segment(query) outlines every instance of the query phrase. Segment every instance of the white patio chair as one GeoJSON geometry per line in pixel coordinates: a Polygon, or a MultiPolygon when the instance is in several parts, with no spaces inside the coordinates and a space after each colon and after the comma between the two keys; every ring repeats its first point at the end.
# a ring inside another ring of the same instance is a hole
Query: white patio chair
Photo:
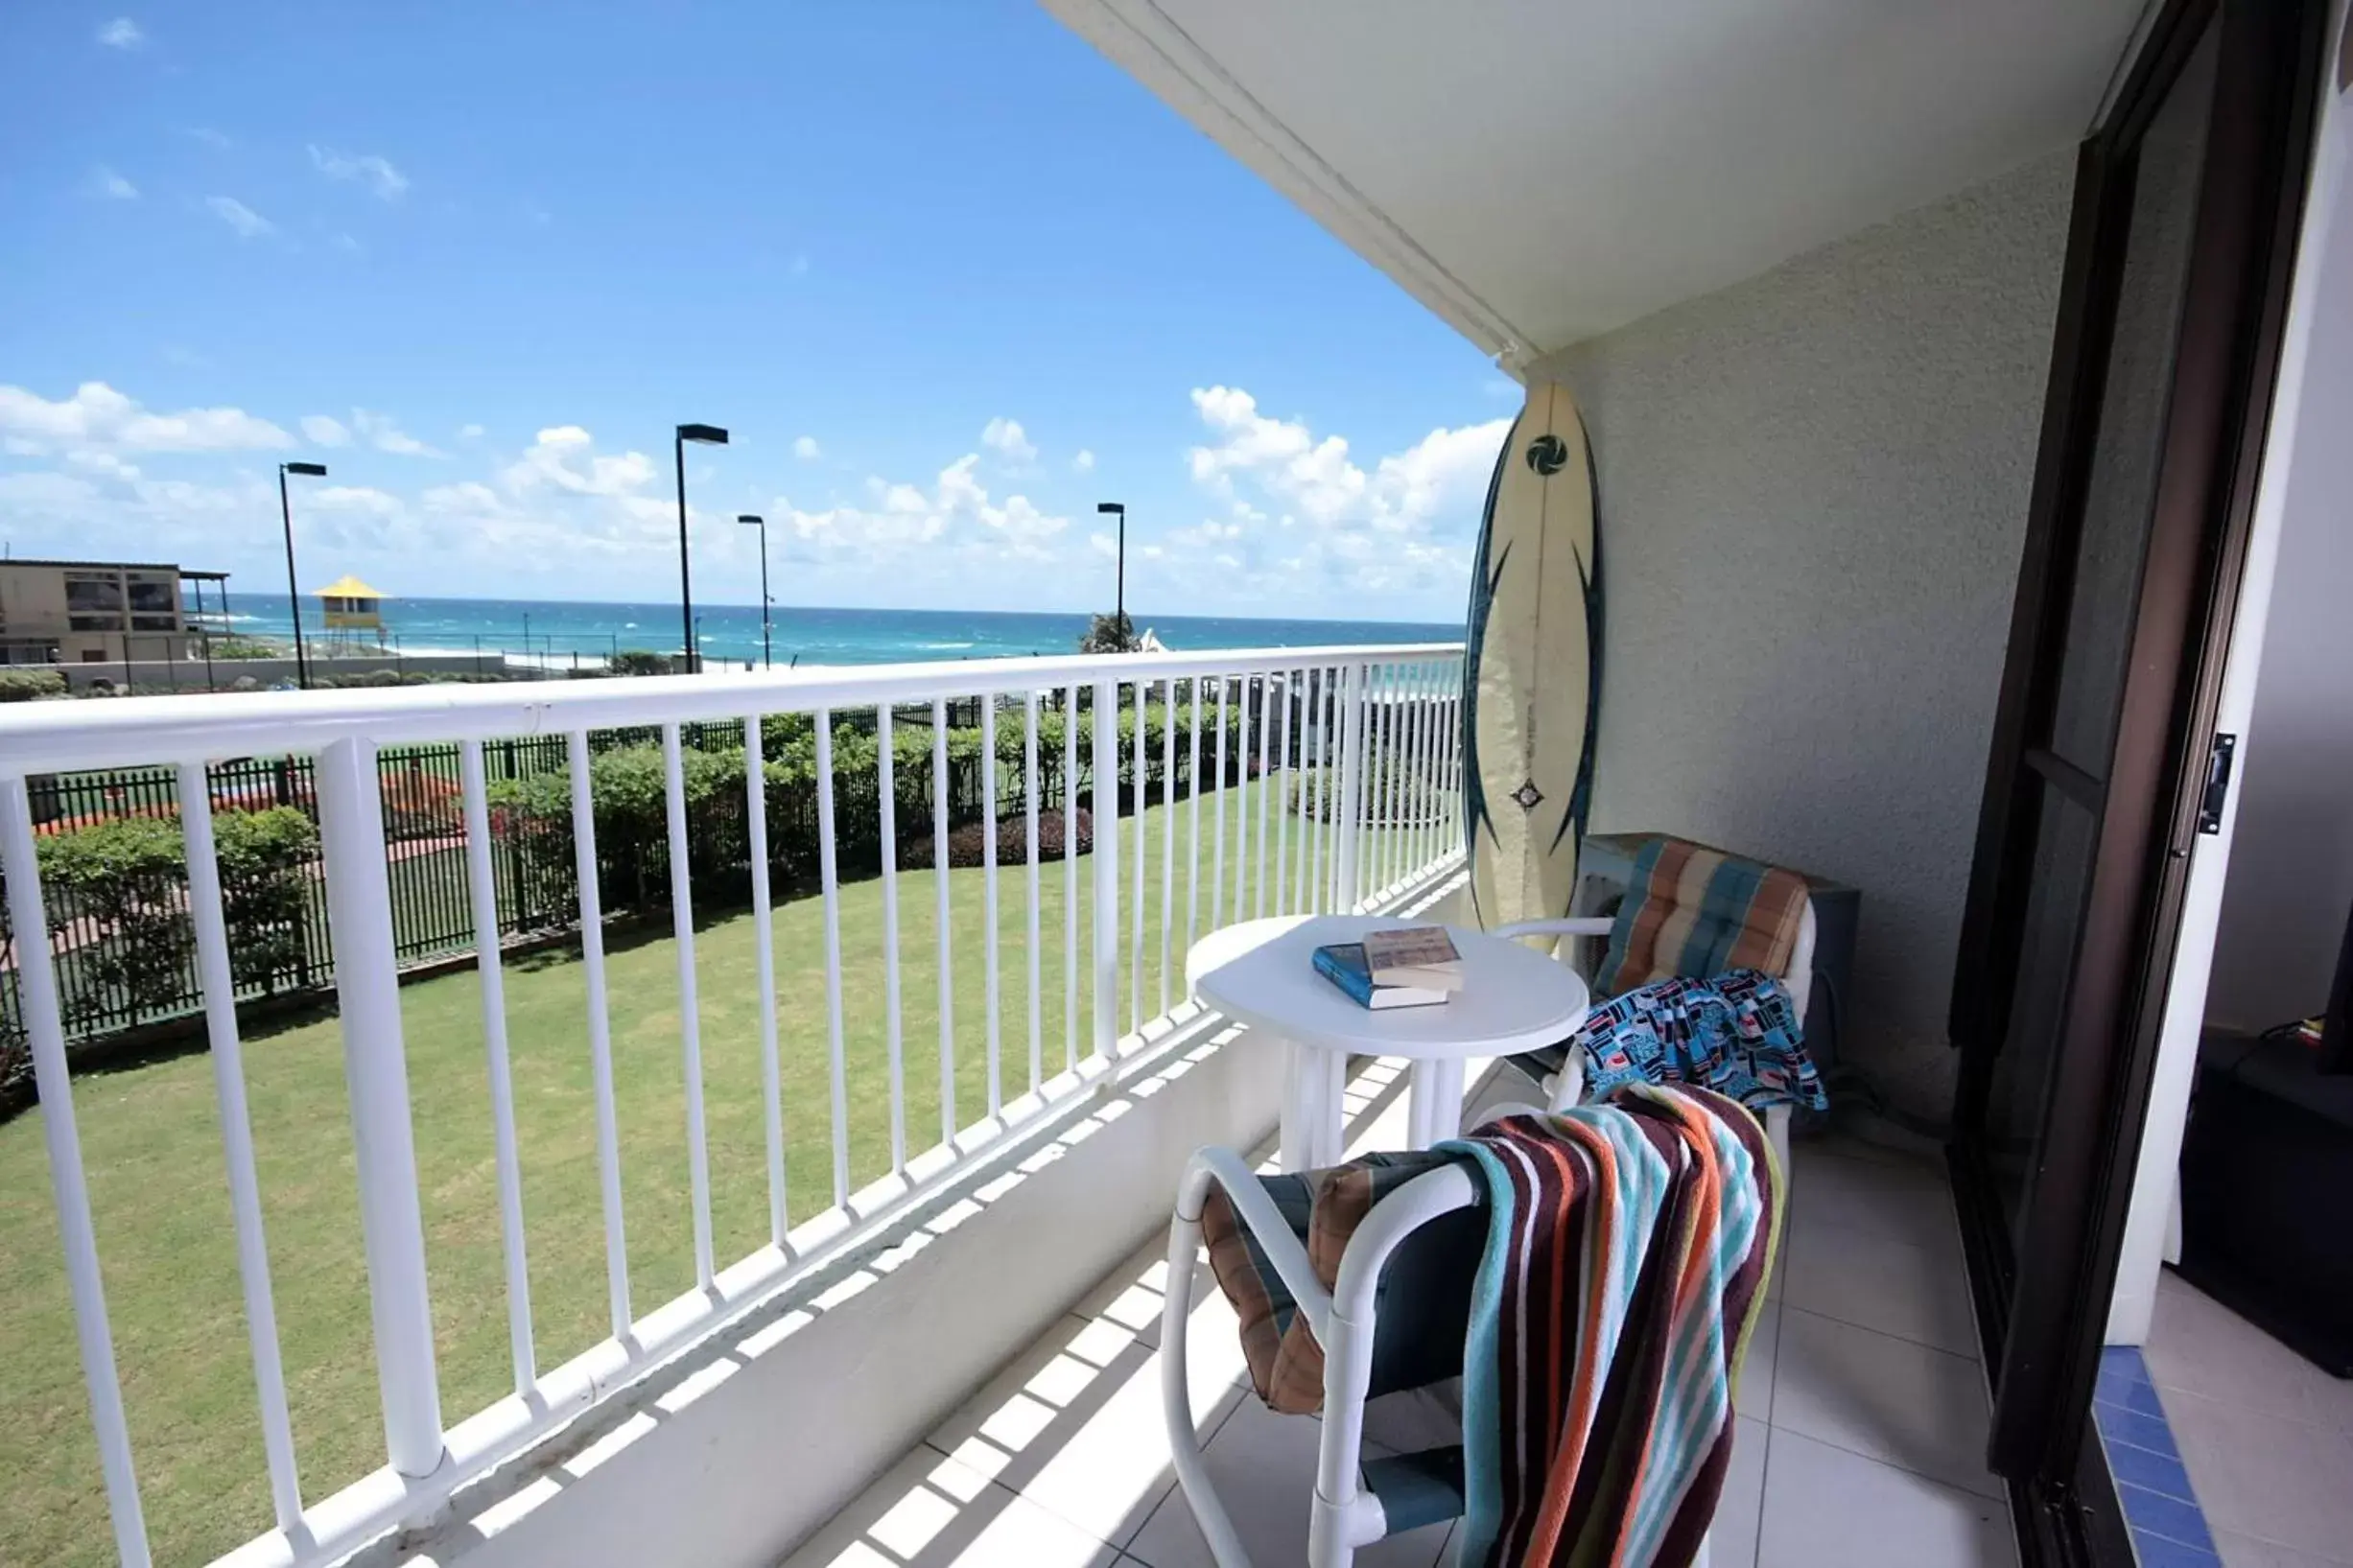
{"type": "MultiPolygon", "coordinates": [[[[1554,1061],[1554,1052],[1538,1052],[1511,1059],[1514,1065],[1539,1084],[1550,1111],[1558,1112],[1580,1102],[1584,1091],[1585,1063],[1581,1051],[1563,1047],[1554,1061]]],[[[1551,937],[1556,943],[1576,937],[1612,937],[1620,923],[1633,920],[1638,906],[1631,890],[1627,903],[1616,915],[1529,920],[1494,927],[1490,934],[1503,938],[1551,937]]],[[[1802,1022],[1810,1000],[1817,935],[1817,919],[1810,898],[1801,905],[1787,965],[1777,978],[1790,998],[1794,1015],[1802,1022]]],[[[1766,1132],[1787,1181],[1791,1107],[1785,1103],[1767,1108],[1763,1113],[1766,1132]]],[[[1610,998],[1595,997],[1596,1006],[1610,998]]]]}
{"type": "MultiPolygon", "coordinates": [[[[1465,1168],[1449,1162],[1412,1178],[1376,1203],[1349,1241],[1330,1292],[1324,1290],[1300,1238],[1256,1174],[1231,1150],[1212,1147],[1195,1152],[1181,1181],[1171,1229],[1161,1352],[1165,1422],[1177,1479],[1218,1568],[1252,1568],[1253,1561],[1214,1488],[1194,1427],[1187,1377],[1190,1278],[1201,1250],[1203,1209],[1212,1182],[1224,1191],[1237,1218],[1274,1268],[1324,1352],[1323,1408],[1315,1481],[1309,1499],[1307,1568],[1350,1568],[1357,1549],[1407,1531],[1460,1515],[1463,1505],[1461,1447],[1363,1461],[1364,1411],[1373,1389],[1377,1345],[1382,1343],[1376,1299],[1385,1264],[1415,1232],[1451,1213],[1482,1205],[1483,1196],[1465,1168]]],[[[1695,1568],[1708,1568],[1708,1546],[1704,1539],[1694,1559],[1695,1568]]],[[[1467,1272],[1458,1279],[1467,1299],[1472,1278],[1467,1272]]]]}

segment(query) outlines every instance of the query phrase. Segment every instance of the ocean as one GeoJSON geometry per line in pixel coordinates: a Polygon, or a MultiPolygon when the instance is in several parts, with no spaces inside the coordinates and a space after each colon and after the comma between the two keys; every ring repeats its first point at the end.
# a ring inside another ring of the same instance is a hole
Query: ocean
{"type": "MultiPolygon", "coordinates": [[[[1082,614],[809,608],[779,605],[771,611],[774,665],[865,665],[896,662],[991,658],[1073,652],[1091,619],[1082,614]]],[[[526,654],[552,664],[587,663],[622,649],[675,652],[681,644],[676,601],[629,604],[453,598],[398,598],[384,603],[387,639],[405,651],[475,650],[526,654]]],[[[1462,624],[1145,615],[1130,613],[1139,633],[1148,629],[1172,650],[1460,641],[1462,624]]],[[[747,605],[712,605],[696,609],[704,659],[759,662],[763,653],[760,611],[747,605]]],[[[239,633],[288,640],[293,628],[286,596],[238,592],[229,598],[229,625],[239,633]]],[[[315,604],[304,605],[305,638],[323,638],[315,604]]]]}

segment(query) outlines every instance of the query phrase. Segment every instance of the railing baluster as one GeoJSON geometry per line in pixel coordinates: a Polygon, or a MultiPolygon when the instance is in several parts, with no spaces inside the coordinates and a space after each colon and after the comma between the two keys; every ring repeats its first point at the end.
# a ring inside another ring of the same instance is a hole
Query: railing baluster
{"type": "Polygon", "coordinates": [[[1327,912],[1344,909],[1337,896],[1340,782],[1344,712],[1340,696],[1345,679],[1345,668],[1335,665],[1325,671],[1324,713],[1324,733],[1320,745],[1325,770],[1320,791],[1319,813],[1323,819],[1323,840],[1319,850],[1326,863],[1319,874],[1327,912]]]}
{"type": "Polygon", "coordinates": [[[1162,801],[1164,811],[1163,834],[1159,1012],[1164,1015],[1170,1011],[1171,962],[1174,921],[1174,878],[1177,813],[1172,793],[1176,777],[1175,727],[1177,720],[1177,697],[1174,680],[1164,681],[1163,792],[1162,801]]]}
{"type": "Polygon", "coordinates": [[[388,1462],[402,1477],[424,1477],[438,1469],[445,1453],[404,1047],[396,951],[388,900],[388,854],[374,745],[364,739],[330,742],[319,756],[316,784],[326,875],[326,887],[371,1306],[388,1462]]]}
{"type": "Polygon", "coordinates": [[[1427,714],[1430,731],[1426,775],[1422,857],[1424,862],[1434,864],[1443,853],[1438,829],[1443,819],[1443,774],[1446,741],[1444,719],[1446,699],[1443,682],[1443,666],[1433,664],[1428,667],[1427,714]]]}
{"type": "Polygon", "coordinates": [[[831,708],[820,708],[813,714],[821,884],[827,999],[834,1199],[835,1206],[846,1206],[850,1189],[849,1141],[836,856],[836,833],[831,708]]]}
{"type": "Polygon", "coordinates": [[[1461,768],[1464,764],[1464,682],[1471,677],[1471,661],[1455,661],[1453,691],[1447,691],[1447,764],[1445,768],[1445,823],[1440,823],[1440,849],[1468,857],[1471,854],[1471,834],[1464,830],[1464,799],[1461,795],[1461,768]]]}
{"type": "MultiPolygon", "coordinates": [[[[239,1266],[276,1522],[281,1530],[297,1524],[302,1509],[274,1309],[236,1012],[235,984],[226,932],[207,779],[202,763],[185,763],[178,769],[178,796],[189,875],[189,898],[237,1243],[239,1266]]],[[[505,1154],[511,1150],[511,1104],[504,1123],[501,1179],[504,1196],[505,1154]]],[[[524,1320],[523,1354],[529,1353],[528,1311],[524,1320]]],[[[509,1256],[519,1254],[519,1233],[509,1256]]]]}
{"type": "Polygon", "coordinates": [[[1326,828],[1323,822],[1325,794],[1328,786],[1329,712],[1329,670],[1319,668],[1311,672],[1311,688],[1304,716],[1313,738],[1303,737],[1302,756],[1312,771],[1302,784],[1303,838],[1303,908],[1309,913],[1321,913],[1327,906],[1326,828]]]}
{"type": "Polygon", "coordinates": [[[1221,674],[1218,678],[1216,712],[1215,766],[1217,792],[1213,807],[1214,850],[1211,892],[1210,926],[1213,930],[1223,924],[1227,801],[1229,778],[1228,768],[1229,680],[1221,674]]]}
{"type": "Polygon", "coordinates": [[[1433,718],[1436,734],[1431,784],[1431,817],[1428,837],[1428,857],[1433,864],[1443,861],[1447,853],[1447,776],[1450,761],[1452,733],[1449,721],[1451,699],[1447,684],[1447,670],[1444,663],[1433,667],[1434,700],[1433,718]]]}
{"type": "Polygon", "coordinates": [[[1188,866],[1187,891],[1187,947],[1188,951],[1198,936],[1198,901],[1201,855],[1200,829],[1201,763],[1200,733],[1203,720],[1202,681],[1197,675],[1188,682],[1191,711],[1188,732],[1188,866]]]}
{"type": "Polygon", "coordinates": [[[1250,759],[1254,691],[1252,680],[1245,674],[1239,680],[1239,706],[1236,742],[1237,758],[1243,784],[1235,791],[1235,843],[1234,895],[1234,920],[1238,923],[1249,918],[1244,896],[1249,856],[1248,806],[1252,772],[1250,759]]]}
{"type": "Polygon", "coordinates": [[[1382,666],[1378,678],[1379,702],[1376,709],[1375,769],[1373,777],[1373,894],[1378,898],[1390,885],[1390,866],[1393,782],[1398,764],[1395,729],[1396,694],[1396,666],[1382,666]]]}
{"type": "Polygon", "coordinates": [[[939,1090],[942,1143],[952,1143],[958,1129],[954,1060],[953,995],[952,970],[950,867],[948,830],[951,779],[948,756],[948,715],[944,699],[935,698],[931,704],[933,782],[932,786],[933,859],[936,902],[937,1006],[939,1021],[939,1090]]]}
{"type": "Polygon", "coordinates": [[[877,705],[878,814],[885,994],[891,1165],[894,1176],[904,1176],[907,1158],[903,1012],[900,967],[900,938],[897,875],[894,714],[891,703],[877,705]]]}
{"type": "Polygon", "coordinates": [[[764,745],[761,718],[756,714],[743,719],[746,765],[746,818],[754,923],[756,970],[760,1002],[764,1119],[769,1192],[770,1245],[787,1251],[789,1226],[782,1113],[782,1095],[774,970],[772,915],[764,745]]]}
{"type": "Polygon", "coordinates": [[[1131,751],[1133,771],[1131,796],[1135,841],[1135,860],[1132,879],[1130,924],[1130,1032],[1140,1033],[1143,1022],[1144,871],[1146,845],[1146,786],[1147,783],[1146,741],[1148,731],[1146,708],[1148,682],[1140,679],[1134,683],[1135,697],[1134,723],[1131,751]]]}
{"type": "Polygon", "coordinates": [[[1064,961],[1066,1048],[1066,1070],[1076,1070],[1079,1056],[1078,1007],[1082,951],[1079,939],[1077,857],[1079,853],[1077,818],[1078,743],[1081,688],[1075,684],[1067,689],[1064,711],[1064,781],[1062,831],[1065,893],[1065,954],[1064,961]]]}
{"type": "Polygon", "coordinates": [[[1424,747],[1424,668],[1418,663],[1405,666],[1406,695],[1403,721],[1406,736],[1400,791],[1400,878],[1410,881],[1419,871],[1420,821],[1418,799],[1425,758],[1424,747]]]}
{"type": "Polygon", "coordinates": [[[1276,779],[1279,783],[1279,796],[1274,807],[1276,814],[1276,868],[1275,913],[1291,913],[1288,822],[1291,815],[1290,791],[1297,775],[1291,764],[1292,711],[1297,695],[1295,672],[1285,671],[1282,677],[1282,700],[1277,754],[1276,779]]]}
{"type": "MultiPolygon", "coordinates": [[[[466,739],[459,748],[459,784],[464,811],[469,892],[475,927],[486,1065],[494,1126],[494,1161],[500,1199],[511,1353],[516,1392],[528,1395],[536,1379],[513,1093],[506,1029],[499,918],[492,864],[486,780],[479,739],[466,739]]],[[[199,859],[211,860],[210,815],[200,769],[192,794],[183,769],[182,808],[190,843],[192,908],[201,901],[194,879],[199,859]],[[195,848],[197,819],[203,819],[204,853],[199,857],[195,848]],[[193,816],[187,802],[199,802],[193,816]]],[[[226,1009],[230,1036],[234,1036],[233,1001],[226,1009]]],[[[224,947],[222,966],[225,985],[226,954],[224,947]]]]}
{"type": "Polygon", "coordinates": [[[1027,985],[1029,1045],[1029,1084],[1033,1090],[1044,1083],[1041,949],[1039,782],[1038,748],[1039,703],[1035,688],[1024,691],[1024,798],[1025,810],[1027,933],[1027,985]]]}
{"type": "Polygon", "coordinates": [[[1270,741],[1274,728],[1273,715],[1270,711],[1274,693],[1271,675],[1263,671],[1258,676],[1259,703],[1258,722],[1259,774],[1254,913],[1261,918],[1269,914],[1268,861],[1268,799],[1274,781],[1270,765],[1270,741]]]}
{"type": "Polygon", "coordinates": [[[694,1254],[697,1287],[708,1290],[715,1276],[707,1144],[699,1031],[699,1012],[691,892],[692,871],[686,817],[681,739],[677,723],[661,726],[674,942],[680,1001],[681,1046],[694,1254]]]}
{"type": "Polygon", "coordinates": [[[1096,1055],[1107,1062],[1117,1054],[1118,913],[1118,683],[1107,675],[1094,681],[1093,702],[1094,854],[1094,857],[1093,954],[1094,967],[1094,1031],[1096,1055]],[[1112,807],[1107,828],[1104,808],[1107,797],[1112,807]]]}
{"type": "Polygon", "coordinates": [[[1364,769],[1361,756],[1364,742],[1365,665],[1353,662],[1345,667],[1340,698],[1340,786],[1335,822],[1340,832],[1335,844],[1335,911],[1353,914],[1358,904],[1361,807],[1364,769]]]}
{"type": "Polygon", "coordinates": [[[1392,881],[1409,882],[1414,872],[1415,816],[1413,794],[1419,781],[1421,761],[1421,674],[1419,665],[1409,664],[1403,667],[1404,688],[1400,722],[1403,737],[1400,753],[1401,765],[1396,794],[1395,813],[1398,825],[1397,867],[1392,881]]]}
{"type": "Polygon", "coordinates": [[[28,794],[23,779],[0,779],[0,873],[4,871],[18,956],[18,999],[31,1051],[80,1349],[118,1556],[126,1568],[148,1568],[151,1559],[113,1349],[72,1096],[51,939],[43,902],[28,794]]]}
{"type": "Polygon", "coordinates": [[[591,755],[587,731],[574,731],[569,737],[568,754],[576,880],[596,1118],[602,1210],[605,1227],[609,1321],[614,1339],[626,1336],[632,1322],[626,1250],[599,875],[591,780],[591,755]]]}
{"type": "Polygon", "coordinates": [[[982,697],[983,861],[987,1100],[989,1116],[1000,1116],[1002,1100],[1001,1065],[1000,947],[999,938],[996,693],[990,692],[982,697]]]}

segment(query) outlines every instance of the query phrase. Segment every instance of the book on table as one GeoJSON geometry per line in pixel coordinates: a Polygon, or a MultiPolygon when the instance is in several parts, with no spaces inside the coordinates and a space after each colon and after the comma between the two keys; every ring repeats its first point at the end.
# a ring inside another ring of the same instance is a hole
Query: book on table
{"type": "Polygon", "coordinates": [[[1363,943],[1345,943],[1315,948],[1312,960],[1316,971],[1342,992],[1366,1009],[1377,1011],[1444,1004],[1451,995],[1450,991],[1422,986],[1385,985],[1377,982],[1368,962],[1363,943]]]}
{"type": "Polygon", "coordinates": [[[1446,927],[1430,925],[1368,932],[1361,943],[1373,984],[1446,992],[1462,988],[1462,960],[1446,927]]]}

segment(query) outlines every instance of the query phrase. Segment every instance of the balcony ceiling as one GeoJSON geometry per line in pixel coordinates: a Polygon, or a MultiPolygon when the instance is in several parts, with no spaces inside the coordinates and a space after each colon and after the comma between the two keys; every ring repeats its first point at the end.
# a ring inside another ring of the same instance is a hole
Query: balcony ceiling
{"type": "Polygon", "coordinates": [[[1522,362],[1759,272],[1792,256],[2074,142],[2087,128],[2142,16],[2139,0],[1044,0],[1064,21],[1488,351],[1522,362]]]}

